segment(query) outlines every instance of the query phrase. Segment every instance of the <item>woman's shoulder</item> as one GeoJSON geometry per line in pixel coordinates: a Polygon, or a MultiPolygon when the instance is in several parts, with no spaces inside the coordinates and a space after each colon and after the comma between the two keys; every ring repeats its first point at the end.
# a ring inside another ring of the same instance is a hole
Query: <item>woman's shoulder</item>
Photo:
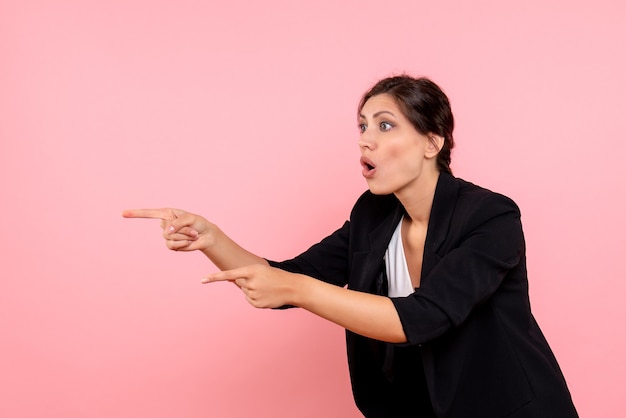
{"type": "Polygon", "coordinates": [[[506,195],[476,184],[461,178],[454,177],[454,181],[458,184],[457,209],[475,212],[478,211],[483,212],[494,213],[508,212],[512,211],[519,214],[520,210],[515,201],[506,195]]]}

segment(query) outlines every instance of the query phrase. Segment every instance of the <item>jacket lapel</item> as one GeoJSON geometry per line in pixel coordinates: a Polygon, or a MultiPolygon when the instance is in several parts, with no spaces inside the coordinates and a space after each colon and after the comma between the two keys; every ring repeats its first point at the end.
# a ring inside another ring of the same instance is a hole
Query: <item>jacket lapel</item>
{"type": "Polygon", "coordinates": [[[383,259],[390,240],[393,233],[404,212],[402,206],[398,204],[380,223],[375,229],[371,230],[367,236],[369,243],[369,249],[364,251],[358,251],[353,254],[353,268],[352,272],[353,278],[352,288],[356,290],[379,293],[382,284],[384,269],[383,259]]]}
{"type": "Polygon", "coordinates": [[[455,209],[459,191],[459,185],[457,179],[448,173],[442,172],[439,177],[433,201],[427,234],[425,242],[421,276],[422,280],[427,279],[428,275],[438,262],[440,258],[437,253],[444,243],[448,234],[451,220],[455,209]]]}

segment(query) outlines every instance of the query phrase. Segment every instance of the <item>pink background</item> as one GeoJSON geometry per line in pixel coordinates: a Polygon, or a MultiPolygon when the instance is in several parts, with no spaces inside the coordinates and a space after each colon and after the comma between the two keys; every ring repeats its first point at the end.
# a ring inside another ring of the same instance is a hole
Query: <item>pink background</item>
{"type": "Polygon", "coordinates": [[[359,171],[355,109],[361,93],[380,77],[402,72],[432,77],[450,95],[457,122],[454,174],[513,197],[521,206],[528,247],[531,296],[534,312],[560,362],[581,417],[617,416],[624,411],[626,286],[623,266],[626,248],[625,189],[626,10],[623,1],[349,1],[158,1],[0,0],[0,8],[0,351],[0,417],[355,417],[344,352],[343,330],[304,311],[259,311],[249,306],[235,287],[227,284],[201,285],[199,279],[216,268],[200,255],[171,253],[163,246],[157,221],[121,219],[120,212],[125,208],[175,206],[206,215],[247,248],[269,258],[289,258],[341,225],[365,185],[359,171]]]}

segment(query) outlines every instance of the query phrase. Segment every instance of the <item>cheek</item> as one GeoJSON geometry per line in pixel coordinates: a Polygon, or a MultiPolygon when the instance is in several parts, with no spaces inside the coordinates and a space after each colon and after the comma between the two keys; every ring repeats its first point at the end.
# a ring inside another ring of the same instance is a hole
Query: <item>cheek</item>
{"type": "Polygon", "coordinates": [[[416,154],[417,148],[415,145],[407,143],[404,139],[401,141],[397,141],[390,143],[387,149],[387,155],[389,159],[398,160],[402,160],[410,158],[416,154]]]}
{"type": "Polygon", "coordinates": [[[413,144],[408,145],[403,143],[402,146],[398,146],[390,147],[388,155],[390,159],[400,168],[406,170],[412,170],[419,169],[424,155],[423,150],[420,146],[413,144]]]}

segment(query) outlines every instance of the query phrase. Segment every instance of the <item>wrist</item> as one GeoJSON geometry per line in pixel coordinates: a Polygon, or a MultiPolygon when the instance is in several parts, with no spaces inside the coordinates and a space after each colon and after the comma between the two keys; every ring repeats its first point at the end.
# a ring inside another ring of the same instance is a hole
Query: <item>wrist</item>
{"type": "Polygon", "coordinates": [[[223,234],[216,224],[208,223],[205,231],[203,231],[200,245],[198,249],[202,252],[208,257],[211,258],[211,253],[212,255],[214,249],[217,245],[219,241],[218,236],[220,233],[223,234]]]}
{"type": "Polygon", "coordinates": [[[294,278],[291,280],[289,280],[291,299],[290,305],[291,304],[295,306],[302,307],[307,306],[307,299],[311,293],[311,287],[317,280],[309,276],[302,274],[294,274],[294,278]]]}

